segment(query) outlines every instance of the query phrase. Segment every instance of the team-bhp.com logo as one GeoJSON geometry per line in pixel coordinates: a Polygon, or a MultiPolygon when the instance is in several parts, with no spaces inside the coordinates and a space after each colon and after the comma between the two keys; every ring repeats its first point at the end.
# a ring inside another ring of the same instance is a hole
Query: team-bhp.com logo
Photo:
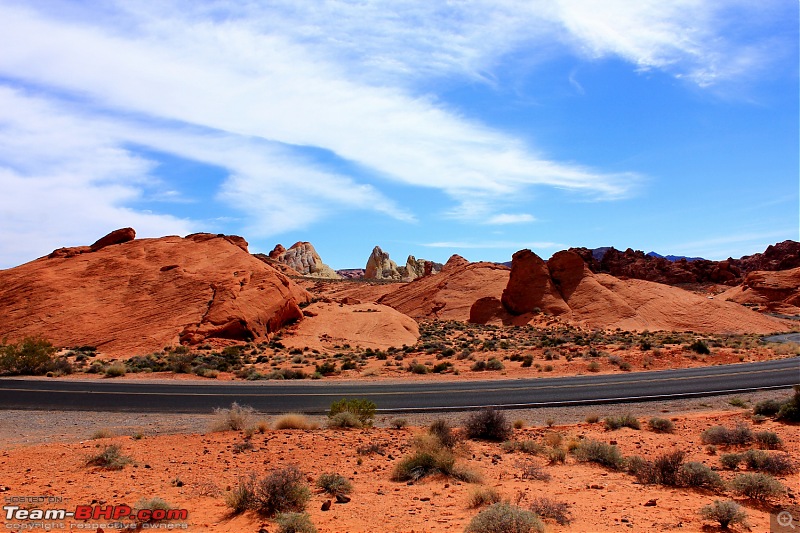
{"type": "Polygon", "coordinates": [[[28,522],[35,521],[61,521],[69,519],[80,520],[132,521],[141,524],[149,524],[163,521],[184,520],[188,519],[188,509],[136,509],[124,504],[119,505],[77,505],[74,510],[60,509],[25,509],[18,505],[7,505],[3,506],[6,521],[28,522]]]}

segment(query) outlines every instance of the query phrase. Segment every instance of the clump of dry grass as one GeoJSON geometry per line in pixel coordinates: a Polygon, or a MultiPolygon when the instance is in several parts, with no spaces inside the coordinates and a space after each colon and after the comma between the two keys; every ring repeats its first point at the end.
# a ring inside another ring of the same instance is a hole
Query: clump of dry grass
{"type": "Polygon", "coordinates": [[[248,425],[249,420],[254,412],[254,408],[247,406],[242,406],[235,402],[228,408],[217,408],[214,410],[215,418],[211,427],[212,431],[218,432],[232,430],[237,431],[244,430],[248,425]]]}
{"type": "Polygon", "coordinates": [[[501,501],[501,497],[498,491],[491,487],[477,487],[471,491],[468,501],[469,507],[474,509],[490,505],[501,501]]]}
{"type": "Polygon", "coordinates": [[[289,413],[279,416],[274,423],[274,429],[279,430],[289,429],[310,430],[316,429],[320,426],[305,415],[296,413],[289,413]]]}

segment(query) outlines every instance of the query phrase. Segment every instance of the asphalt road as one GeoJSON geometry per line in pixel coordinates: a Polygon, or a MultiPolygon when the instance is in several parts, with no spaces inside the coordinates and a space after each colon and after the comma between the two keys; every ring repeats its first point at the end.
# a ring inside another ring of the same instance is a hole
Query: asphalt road
{"type": "Polygon", "coordinates": [[[0,379],[0,409],[166,412],[210,412],[217,407],[227,407],[234,401],[267,413],[303,412],[323,414],[334,400],[344,397],[368,398],[377,404],[379,413],[466,410],[487,406],[510,408],[579,405],[670,399],[785,388],[800,383],[800,357],[772,361],[672,370],[569,377],[486,381],[366,383],[360,382],[243,382],[221,383],[206,382],[178,383],[100,380],[38,379],[0,379]]]}

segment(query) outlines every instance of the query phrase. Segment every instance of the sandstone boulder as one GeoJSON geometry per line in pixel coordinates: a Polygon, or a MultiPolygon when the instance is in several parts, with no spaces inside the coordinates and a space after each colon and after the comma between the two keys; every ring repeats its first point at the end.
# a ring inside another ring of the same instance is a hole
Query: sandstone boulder
{"type": "Polygon", "coordinates": [[[389,254],[383,251],[379,246],[375,246],[368,259],[365,269],[364,279],[375,279],[398,280],[402,279],[402,275],[398,269],[397,264],[391,260],[389,254]]]}
{"type": "Polygon", "coordinates": [[[718,299],[730,301],[745,305],[754,306],[765,311],[791,315],[800,315],[800,267],[788,270],[778,271],[755,271],[747,274],[742,285],[732,288],[717,296],[718,299]]]}
{"type": "Polygon", "coordinates": [[[115,230],[101,238],[90,246],[91,251],[95,252],[107,246],[118,244],[120,244],[131,241],[135,239],[135,230],[132,228],[124,228],[115,230]]]}
{"type": "Polygon", "coordinates": [[[303,318],[299,303],[310,301],[310,295],[285,276],[243,250],[244,240],[238,237],[196,234],[185,238],[173,237],[134,240],[74,257],[43,258],[0,272],[0,336],[14,340],[33,335],[42,335],[58,346],[94,345],[107,355],[128,356],[144,354],[181,342],[198,343],[210,338],[226,338],[238,340],[263,339],[286,324],[303,318]]]}
{"type": "Polygon", "coordinates": [[[508,283],[502,294],[501,301],[505,308],[513,314],[519,315],[540,310],[552,315],[561,315],[570,311],[551,279],[546,263],[537,255],[530,250],[526,249],[515,253],[512,258],[512,265],[508,283]]]}
{"type": "Polygon", "coordinates": [[[286,265],[304,276],[332,279],[339,279],[340,277],[336,272],[323,262],[321,258],[311,243],[302,241],[294,244],[287,251],[280,243],[270,252],[269,257],[274,260],[286,265]]]}

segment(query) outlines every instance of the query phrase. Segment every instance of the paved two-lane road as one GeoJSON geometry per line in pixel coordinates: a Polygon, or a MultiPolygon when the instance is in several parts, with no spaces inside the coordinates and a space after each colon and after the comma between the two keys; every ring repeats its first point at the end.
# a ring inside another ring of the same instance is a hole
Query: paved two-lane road
{"type": "Polygon", "coordinates": [[[128,380],[0,379],[0,409],[19,409],[165,412],[210,412],[213,408],[228,406],[235,401],[266,413],[302,412],[321,413],[326,411],[331,402],[342,397],[362,397],[374,401],[381,412],[401,412],[463,410],[486,406],[500,406],[506,408],[577,405],[655,400],[784,388],[800,383],[800,357],[772,361],[672,370],[569,377],[482,381],[364,383],[360,382],[238,382],[226,383],[204,382],[141,382],[128,380]]]}

